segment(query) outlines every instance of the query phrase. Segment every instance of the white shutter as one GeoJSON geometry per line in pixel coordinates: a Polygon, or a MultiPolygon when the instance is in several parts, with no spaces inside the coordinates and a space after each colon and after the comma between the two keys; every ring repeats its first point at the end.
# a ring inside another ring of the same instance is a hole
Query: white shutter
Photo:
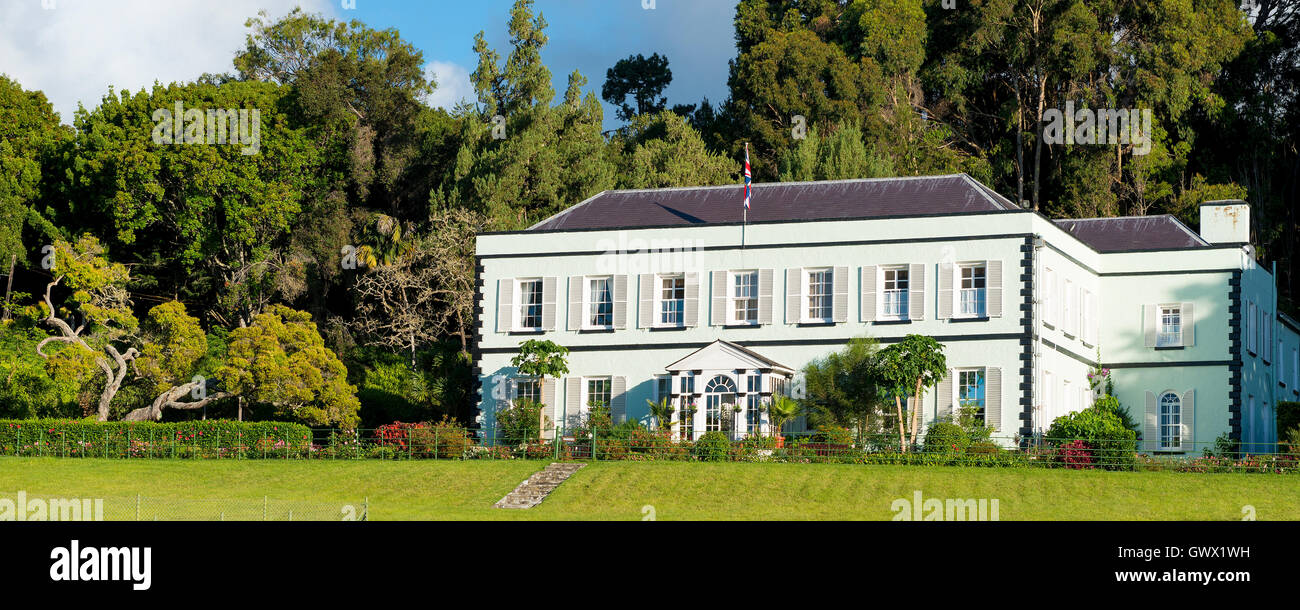
{"type": "Polygon", "coordinates": [[[625,376],[613,376],[611,387],[611,416],[614,424],[619,424],[625,422],[628,416],[627,411],[627,402],[626,398],[627,380],[625,376]]]}
{"type": "Polygon", "coordinates": [[[1182,394],[1180,407],[1181,437],[1181,449],[1188,452],[1195,451],[1196,447],[1194,442],[1195,390],[1187,390],[1182,394]]]}
{"type": "Polygon", "coordinates": [[[699,273],[695,272],[685,273],[685,292],[683,318],[684,320],[684,326],[693,327],[699,324],[699,294],[700,284],[699,273]]]}
{"type": "Polygon", "coordinates": [[[580,330],[583,325],[583,283],[585,278],[582,276],[575,276],[569,278],[568,313],[567,329],[572,330],[580,330]]]}
{"type": "Polygon", "coordinates": [[[556,297],[557,277],[544,277],[542,280],[543,285],[542,304],[542,330],[550,331],[556,329],[556,297]]]}
{"type": "Polygon", "coordinates": [[[556,387],[557,383],[555,379],[547,378],[542,379],[542,401],[544,405],[543,411],[545,415],[549,420],[549,425],[544,424],[544,429],[556,427],[560,419],[559,406],[556,397],[556,387]]]}
{"type": "Polygon", "coordinates": [[[773,300],[774,269],[759,269],[759,323],[765,325],[771,325],[773,322],[773,300]]]}
{"type": "Polygon", "coordinates": [[[1003,313],[1003,273],[1001,260],[992,260],[986,263],[987,311],[988,317],[1001,317],[1003,313]]]}
{"type": "Polygon", "coordinates": [[[580,413],[581,397],[581,377],[567,377],[566,382],[565,411],[561,424],[561,428],[569,428],[576,420],[580,413]]]}
{"type": "Polygon", "coordinates": [[[870,322],[875,320],[877,316],[877,267],[873,265],[867,265],[860,268],[860,321],[865,322],[870,322]]]}
{"type": "Polygon", "coordinates": [[[1159,432],[1159,416],[1156,397],[1154,393],[1150,391],[1145,391],[1145,397],[1146,405],[1143,432],[1143,442],[1144,450],[1150,452],[1158,450],[1160,445],[1159,432]]]}
{"type": "Polygon", "coordinates": [[[616,329],[627,329],[627,299],[628,275],[613,275],[613,327],[616,329]]]}
{"type": "Polygon", "coordinates": [[[726,324],[727,281],[729,274],[725,271],[714,271],[710,273],[712,286],[711,297],[710,325],[717,326],[721,326],[726,324]]]}
{"type": "Polygon", "coordinates": [[[954,271],[952,263],[940,263],[939,268],[938,303],[938,309],[936,317],[939,319],[947,319],[952,318],[954,301],[954,271]]]}
{"type": "Polygon", "coordinates": [[[1091,292],[1087,292],[1087,302],[1086,306],[1089,313],[1088,318],[1088,327],[1086,330],[1089,343],[1096,345],[1099,340],[1099,317],[1100,313],[1096,304],[1096,295],[1091,292]]]}
{"type": "Polygon", "coordinates": [[[936,420],[951,419],[952,415],[953,395],[953,381],[954,369],[948,369],[944,378],[940,380],[936,387],[937,405],[936,420]]]}
{"type": "Polygon", "coordinates": [[[1157,341],[1157,333],[1158,315],[1159,307],[1155,304],[1148,304],[1143,306],[1144,308],[1143,325],[1144,323],[1145,346],[1149,348],[1155,348],[1157,341]]]}
{"type": "Polygon", "coordinates": [[[1189,347],[1193,346],[1195,342],[1195,326],[1196,320],[1192,303],[1183,303],[1181,307],[1182,341],[1184,346],[1189,347]]]}
{"type": "Polygon", "coordinates": [[[921,264],[909,264],[909,305],[908,318],[912,320],[920,320],[924,319],[925,292],[925,265],[921,264]]]}
{"type": "Polygon", "coordinates": [[[786,270],[786,297],[785,320],[787,324],[796,324],[800,322],[802,317],[800,312],[803,292],[802,279],[802,269],[798,268],[794,268],[786,270]]]}
{"type": "Polygon", "coordinates": [[[850,269],[846,266],[838,266],[833,268],[833,304],[832,317],[834,322],[839,323],[847,322],[847,318],[849,286],[849,281],[848,274],[850,269]]]}
{"type": "Polygon", "coordinates": [[[639,293],[638,326],[641,328],[649,328],[653,327],[655,313],[654,308],[655,287],[655,274],[641,274],[639,277],[639,293]]]}
{"type": "Polygon", "coordinates": [[[985,406],[986,410],[986,424],[996,432],[1001,432],[1002,412],[1002,379],[1001,368],[989,366],[986,370],[985,406]]]}
{"type": "Polygon", "coordinates": [[[1054,301],[1053,296],[1055,274],[1054,270],[1047,268],[1044,272],[1043,286],[1039,289],[1042,296],[1040,300],[1042,318],[1044,323],[1051,326],[1055,326],[1055,318],[1053,314],[1054,301]]]}
{"type": "Polygon", "coordinates": [[[514,320],[514,313],[513,306],[514,300],[515,282],[513,278],[503,278],[498,280],[497,331],[503,333],[509,332],[513,330],[514,320]]]}

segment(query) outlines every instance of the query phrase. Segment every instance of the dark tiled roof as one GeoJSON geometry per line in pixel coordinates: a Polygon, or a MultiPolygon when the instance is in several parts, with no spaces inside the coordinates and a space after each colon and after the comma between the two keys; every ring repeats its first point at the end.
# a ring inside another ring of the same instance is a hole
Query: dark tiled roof
{"type": "Polygon", "coordinates": [[[1210,245],[1206,241],[1171,215],[1154,216],[1144,216],[1055,220],[1056,224],[1099,252],[1110,252],[1126,250],[1168,249],[1185,248],[1210,245]]]}
{"type": "MultiPolygon", "coordinates": [[[[789,183],[755,183],[748,222],[771,222],[884,217],[908,215],[938,215],[968,212],[1012,210],[1019,209],[1016,205],[964,174],[938,176],[789,183]]],[[[742,217],[743,187],[739,185],[615,191],[605,191],[534,226],[529,230],[544,231],[669,226],[740,222],[742,217]]]]}

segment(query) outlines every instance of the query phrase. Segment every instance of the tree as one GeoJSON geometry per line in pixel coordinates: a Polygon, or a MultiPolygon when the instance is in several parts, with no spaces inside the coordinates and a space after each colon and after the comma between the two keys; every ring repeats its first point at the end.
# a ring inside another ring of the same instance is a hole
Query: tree
{"type": "Polygon", "coordinates": [[[649,408],[651,417],[654,421],[654,425],[656,429],[667,429],[672,419],[672,415],[676,410],[670,397],[663,397],[658,401],[654,401],[646,398],[646,402],[649,408]]]}
{"type": "Polygon", "coordinates": [[[768,407],[769,419],[770,425],[774,436],[780,435],[784,425],[798,417],[803,411],[799,402],[787,396],[781,395],[774,397],[772,402],[768,407]]]}
{"type": "Polygon", "coordinates": [[[147,383],[149,394],[156,397],[149,406],[136,409],[122,417],[127,421],[161,420],[163,409],[196,410],[232,395],[221,391],[210,391],[206,378],[196,374],[198,364],[208,353],[207,338],[197,319],[188,315],[183,304],[173,301],[152,307],[142,328],[144,332],[144,344],[135,361],[136,374],[147,383]],[[195,400],[181,400],[187,395],[195,400]]]}
{"type": "Polygon", "coordinates": [[[627,121],[636,116],[659,112],[665,108],[666,100],[660,93],[672,82],[672,75],[667,58],[655,53],[648,58],[640,54],[622,59],[607,71],[606,80],[602,88],[602,96],[605,101],[619,108],[616,115],[621,119],[627,121]],[[636,106],[625,103],[629,95],[636,106]]]}
{"type": "Polygon", "coordinates": [[[59,147],[71,139],[71,130],[60,125],[59,118],[42,92],[25,91],[19,84],[0,74],[0,261],[1,273],[6,273],[12,261],[26,262],[25,231],[37,230],[49,236],[48,223],[39,213],[36,205],[48,187],[45,183],[58,176],[51,162],[59,147]]]}
{"type": "Polygon", "coordinates": [[[887,177],[894,174],[889,160],[869,152],[863,142],[863,135],[856,121],[851,120],[835,128],[824,137],[816,127],[810,129],[808,135],[780,157],[780,181],[791,181],[833,180],[887,177]]]}
{"type": "Polygon", "coordinates": [[[813,419],[823,420],[827,424],[841,425],[865,433],[870,432],[879,411],[879,381],[876,371],[877,341],[869,337],[852,338],[843,349],[815,360],[806,365],[803,370],[806,382],[807,396],[803,401],[805,409],[813,419]]]}
{"type": "Polygon", "coordinates": [[[623,135],[612,140],[611,145],[615,147],[621,166],[627,168],[620,176],[618,187],[623,188],[655,188],[716,185],[734,183],[740,166],[732,159],[709,151],[699,133],[680,115],[663,110],[659,114],[635,116],[623,135]]]}
{"type": "Polygon", "coordinates": [[[216,372],[216,377],[228,392],[240,395],[253,402],[271,406],[276,415],[311,425],[336,425],[344,429],[354,428],[358,420],[359,403],[356,397],[356,387],[347,382],[347,369],[332,350],[327,348],[309,314],[277,304],[255,317],[249,326],[230,332],[226,361],[216,372]]]}
{"type": "Polygon", "coordinates": [[[885,387],[893,396],[897,414],[900,451],[906,452],[910,446],[915,445],[919,428],[922,394],[924,389],[935,386],[946,375],[947,367],[942,345],[930,337],[910,333],[904,339],[881,350],[879,354],[879,373],[885,387]],[[910,395],[910,437],[905,430],[905,418],[902,403],[903,398],[910,395]]]}
{"type": "MultiPolygon", "coordinates": [[[[542,341],[531,339],[520,344],[518,354],[512,358],[512,363],[521,375],[537,378],[543,385],[547,376],[559,378],[568,373],[567,361],[568,349],[549,340],[542,341]]],[[[545,428],[545,412],[540,412],[538,421],[541,428],[545,428]]]]}

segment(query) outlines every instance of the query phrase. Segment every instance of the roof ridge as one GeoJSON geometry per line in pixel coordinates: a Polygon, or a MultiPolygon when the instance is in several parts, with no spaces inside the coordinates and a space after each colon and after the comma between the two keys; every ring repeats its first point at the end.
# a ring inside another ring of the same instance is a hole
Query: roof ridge
{"type": "MultiPolygon", "coordinates": [[[[920,180],[946,178],[970,177],[964,173],[940,174],[921,176],[908,176],[865,178],[855,178],[831,180],[805,181],[757,182],[750,183],[753,188],[763,188],[781,186],[806,186],[840,184],[898,181],[920,180]]],[[[599,194],[611,194],[708,190],[743,187],[742,183],[721,185],[707,185],[653,188],[629,189],[610,189],[599,194]]]]}

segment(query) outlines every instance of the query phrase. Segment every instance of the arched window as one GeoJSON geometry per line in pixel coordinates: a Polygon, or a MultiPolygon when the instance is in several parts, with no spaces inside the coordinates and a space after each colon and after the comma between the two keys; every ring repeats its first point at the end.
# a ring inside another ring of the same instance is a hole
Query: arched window
{"type": "Polygon", "coordinates": [[[723,375],[716,375],[705,385],[705,431],[724,430],[730,430],[733,422],[727,420],[728,414],[724,413],[724,408],[735,409],[737,387],[735,383],[730,377],[723,375]]]}
{"type": "Polygon", "coordinates": [[[1166,392],[1160,396],[1158,401],[1159,415],[1159,436],[1161,449],[1181,449],[1181,399],[1175,392],[1166,392]]]}

